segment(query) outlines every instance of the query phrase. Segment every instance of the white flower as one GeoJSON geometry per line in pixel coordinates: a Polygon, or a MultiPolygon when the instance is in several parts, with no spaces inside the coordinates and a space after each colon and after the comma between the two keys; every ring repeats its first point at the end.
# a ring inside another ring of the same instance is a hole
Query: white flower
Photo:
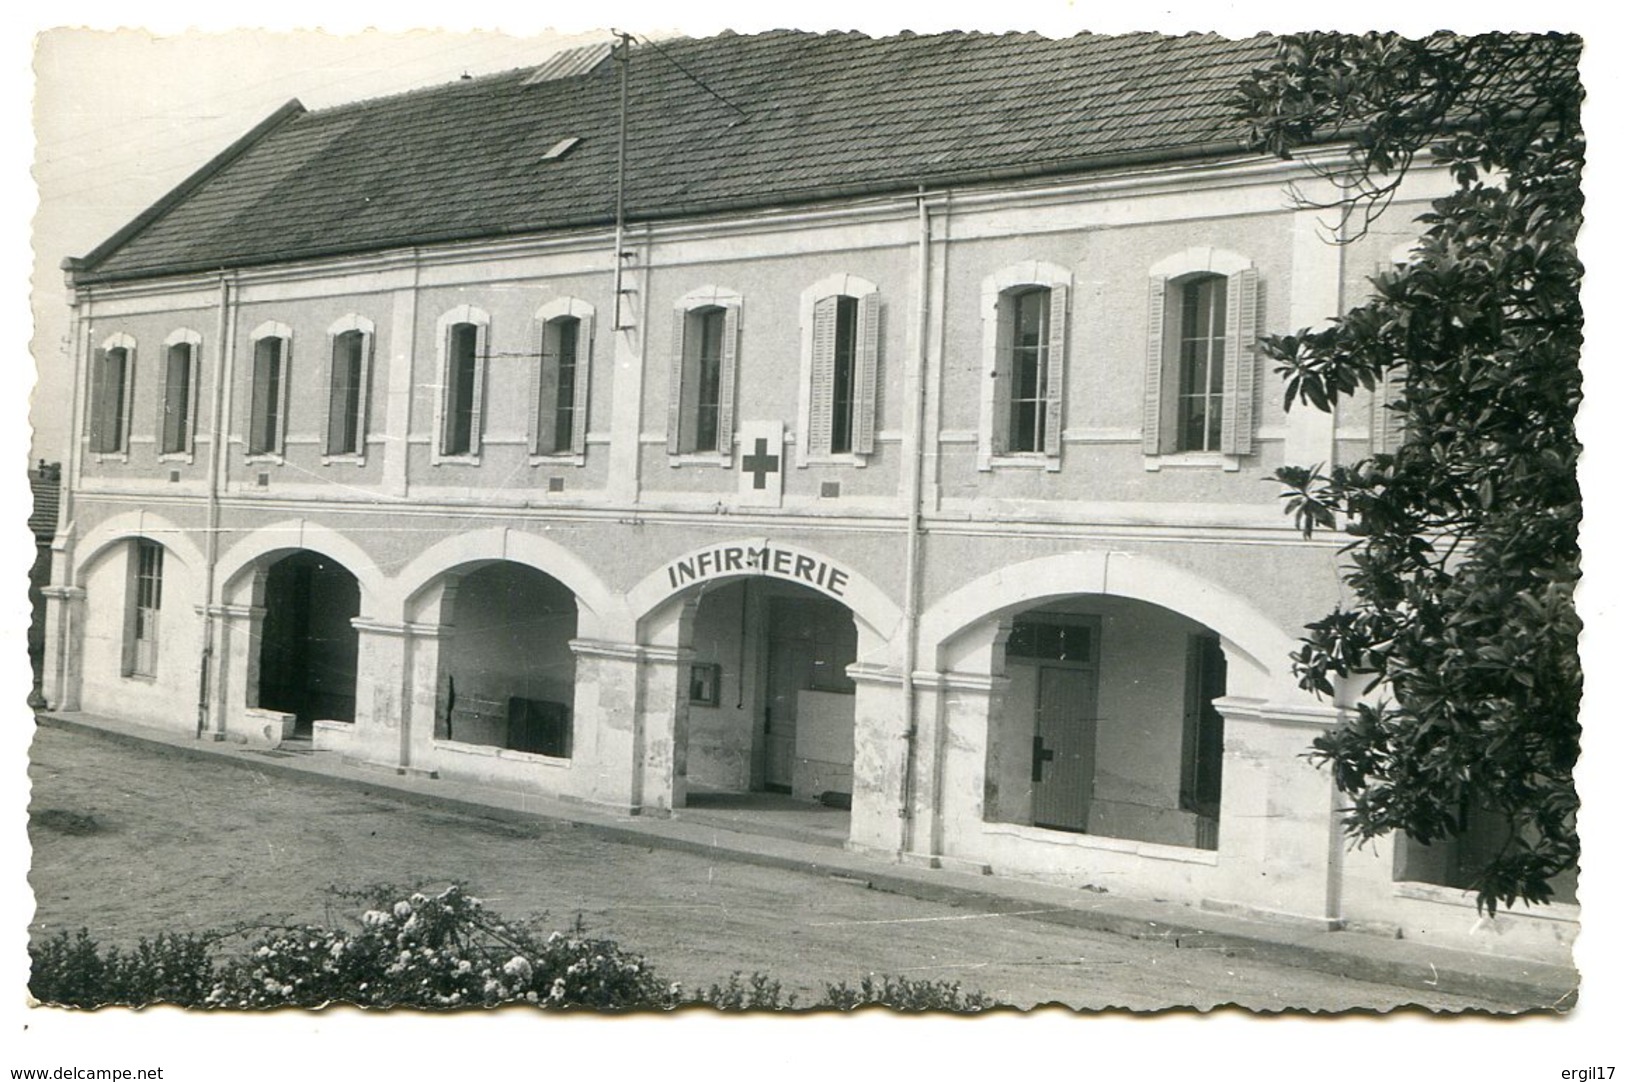
{"type": "Polygon", "coordinates": [[[533,969],[528,960],[522,956],[516,955],[503,965],[503,972],[509,976],[520,981],[527,981],[533,976],[533,969]]]}
{"type": "Polygon", "coordinates": [[[381,911],[375,910],[367,910],[362,917],[362,922],[364,926],[371,927],[377,927],[389,923],[391,919],[390,915],[381,911]]]}
{"type": "Polygon", "coordinates": [[[472,965],[470,961],[466,959],[462,959],[457,963],[456,972],[460,974],[469,973],[472,969],[472,965]]]}
{"type": "Polygon", "coordinates": [[[394,915],[399,918],[406,918],[412,914],[412,904],[404,900],[396,903],[393,908],[394,915]]]}

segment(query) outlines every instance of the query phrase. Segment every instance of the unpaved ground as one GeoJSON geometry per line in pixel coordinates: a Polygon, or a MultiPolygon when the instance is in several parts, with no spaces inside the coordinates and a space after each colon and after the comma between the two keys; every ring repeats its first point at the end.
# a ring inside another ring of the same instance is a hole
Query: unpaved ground
{"type": "Polygon", "coordinates": [[[953,980],[1020,1006],[1053,1001],[1084,1008],[1240,1005],[1257,1009],[1382,1010],[1413,1003],[1451,1011],[1491,1005],[1258,963],[1225,951],[1184,949],[884,893],[828,876],[715,860],[706,856],[607,840],[553,820],[523,826],[401,803],[386,795],[270,775],[71,731],[41,728],[32,752],[34,936],[87,927],[101,942],[128,942],[166,930],[204,930],[253,919],[319,921],[336,905],[324,888],[385,882],[410,885],[462,880],[505,916],[545,913],[547,926],[564,927],[580,916],[589,929],[646,955],[662,975],[690,986],[708,984],[735,971],[767,973],[808,1001],[824,983],[875,973],[953,980]]]}

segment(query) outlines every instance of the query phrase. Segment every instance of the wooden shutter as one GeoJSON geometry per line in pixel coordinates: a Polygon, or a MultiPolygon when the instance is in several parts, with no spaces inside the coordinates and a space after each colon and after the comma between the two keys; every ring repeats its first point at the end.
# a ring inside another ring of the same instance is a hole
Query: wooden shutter
{"type": "Polygon", "coordinates": [[[737,305],[730,305],[725,310],[717,420],[717,453],[726,460],[731,460],[734,439],[735,405],[739,340],[741,328],[740,309],[737,305]]]}
{"type": "Polygon", "coordinates": [[[557,449],[557,414],[559,339],[559,330],[555,321],[538,324],[534,355],[537,360],[536,387],[534,413],[533,453],[541,455],[554,454],[557,449]]]}
{"type": "Polygon", "coordinates": [[[1166,365],[1165,350],[1166,346],[1165,307],[1168,289],[1168,279],[1164,276],[1153,276],[1149,284],[1147,345],[1142,424],[1142,453],[1149,456],[1160,455],[1162,451],[1161,423],[1163,412],[1163,376],[1166,365]]]}
{"type": "Polygon", "coordinates": [[[97,347],[93,352],[90,377],[90,394],[87,413],[89,444],[91,451],[99,453],[105,450],[106,437],[107,351],[97,347]]]}
{"type": "Polygon", "coordinates": [[[592,371],[591,359],[592,355],[593,321],[589,318],[581,318],[576,325],[575,362],[571,443],[570,452],[578,457],[585,454],[588,424],[589,388],[592,371]]]}
{"type": "Polygon", "coordinates": [[[1069,289],[1062,285],[1051,286],[1049,293],[1048,336],[1046,347],[1046,389],[1044,454],[1056,460],[1060,456],[1063,419],[1064,379],[1067,338],[1069,289]]]}
{"type": "Polygon", "coordinates": [[[1223,454],[1248,455],[1253,453],[1254,417],[1254,401],[1257,387],[1258,285],[1256,269],[1248,268],[1230,275],[1227,282],[1227,331],[1220,447],[1223,454]]]}
{"type": "Polygon", "coordinates": [[[476,323],[475,345],[473,361],[474,373],[470,414],[469,455],[480,455],[482,447],[483,411],[488,353],[488,323],[476,323]]]}
{"type": "Polygon", "coordinates": [[[160,398],[160,453],[182,453],[189,450],[185,433],[187,416],[191,408],[192,345],[183,342],[170,345],[166,351],[164,381],[160,398]]]}
{"type": "Polygon", "coordinates": [[[341,333],[329,335],[329,410],[326,451],[330,455],[350,452],[353,448],[346,446],[345,432],[353,404],[351,398],[349,354],[346,334],[341,333]]]}
{"type": "Polygon", "coordinates": [[[1405,367],[1401,364],[1385,372],[1378,380],[1373,390],[1370,445],[1370,454],[1394,454],[1404,441],[1404,420],[1402,415],[1391,407],[1403,394],[1405,367]]]}
{"type": "Polygon", "coordinates": [[[835,350],[840,299],[834,295],[816,301],[813,311],[811,370],[809,390],[808,430],[798,449],[798,462],[804,467],[812,457],[828,456],[831,452],[832,440],[835,350]]]}
{"type": "Polygon", "coordinates": [[[374,359],[375,337],[372,332],[363,332],[360,345],[361,352],[356,393],[357,398],[356,411],[356,439],[355,452],[359,455],[365,456],[370,406],[370,385],[374,359]]]}
{"type": "Polygon", "coordinates": [[[878,374],[881,312],[878,295],[870,294],[858,299],[859,333],[856,360],[857,370],[854,374],[853,449],[855,454],[868,455],[874,452],[875,434],[878,424],[878,374]]]}
{"type": "Polygon", "coordinates": [[[279,339],[264,338],[255,340],[251,378],[248,454],[254,454],[272,451],[271,416],[277,405],[271,398],[273,381],[272,367],[278,363],[279,339]]]}
{"type": "MultiPolygon", "coordinates": [[[[996,332],[993,370],[987,374],[993,383],[993,419],[989,435],[991,455],[1001,455],[1007,453],[1009,447],[1010,409],[1010,395],[1013,382],[1013,352],[1015,331],[1014,298],[1007,292],[998,297],[996,311],[996,332]]],[[[983,468],[989,468],[992,463],[986,463],[983,468]]]]}
{"type": "Polygon", "coordinates": [[[681,453],[681,432],[683,411],[686,338],[689,312],[677,309],[674,313],[670,361],[667,446],[667,454],[674,455],[681,453]]]}

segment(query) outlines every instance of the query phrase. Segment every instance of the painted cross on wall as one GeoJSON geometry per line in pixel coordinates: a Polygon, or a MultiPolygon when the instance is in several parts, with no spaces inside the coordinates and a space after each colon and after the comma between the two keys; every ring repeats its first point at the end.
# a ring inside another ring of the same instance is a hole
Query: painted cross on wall
{"type": "Polygon", "coordinates": [[[784,452],[784,426],[782,421],[747,421],[740,424],[736,446],[738,450],[738,502],[743,505],[776,507],[782,504],[784,452]]]}

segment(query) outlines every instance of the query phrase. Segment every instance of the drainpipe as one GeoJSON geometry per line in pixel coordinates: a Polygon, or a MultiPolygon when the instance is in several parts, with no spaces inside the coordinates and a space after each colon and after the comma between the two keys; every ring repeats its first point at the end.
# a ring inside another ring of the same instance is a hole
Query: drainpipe
{"type": "Polygon", "coordinates": [[[200,663],[196,737],[202,739],[208,723],[214,654],[214,625],[218,607],[214,595],[219,550],[221,482],[225,466],[228,424],[225,415],[229,407],[228,385],[234,373],[232,361],[235,351],[235,310],[232,304],[230,277],[222,270],[219,285],[209,468],[207,475],[207,516],[203,600],[204,637],[200,663]]]}
{"type": "Polygon", "coordinates": [[[911,808],[914,791],[913,777],[917,762],[917,696],[913,677],[918,657],[919,571],[922,524],[921,507],[925,453],[924,438],[927,386],[928,336],[930,317],[930,255],[931,225],[925,185],[921,185],[917,197],[918,229],[918,254],[917,271],[919,287],[916,335],[916,386],[913,404],[913,447],[906,487],[907,512],[903,625],[904,645],[902,699],[905,724],[905,741],[898,811],[901,822],[901,855],[912,851],[916,823],[911,808]]]}

